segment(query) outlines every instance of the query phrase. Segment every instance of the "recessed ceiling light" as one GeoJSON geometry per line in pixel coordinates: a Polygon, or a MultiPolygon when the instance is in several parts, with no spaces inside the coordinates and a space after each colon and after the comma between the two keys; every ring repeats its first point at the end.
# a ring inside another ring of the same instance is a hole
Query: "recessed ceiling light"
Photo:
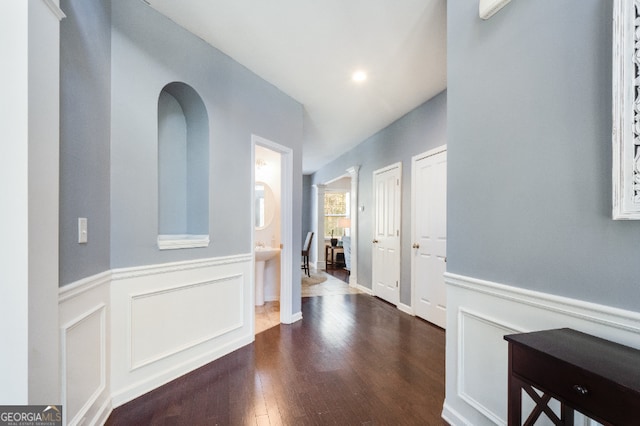
{"type": "Polygon", "coordinates": [[[359,71],[354,72],[352,76],[352,80],[356,82],[362,82],[366,80],[367,78],[367,74],[363,71],[359,70],[359,71]]]}

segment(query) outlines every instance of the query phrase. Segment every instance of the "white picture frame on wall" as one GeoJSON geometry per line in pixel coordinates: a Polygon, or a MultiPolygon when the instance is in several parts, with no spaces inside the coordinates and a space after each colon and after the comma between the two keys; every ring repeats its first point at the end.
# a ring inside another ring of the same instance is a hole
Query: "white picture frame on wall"
{"type": "Polygon", "coordinates": [[[612,217],[616,220],[640,220],[640,50],[637,46],[640,42],[640,0],[614,0],[613,27],[612,113],[613,181],[613,206],[612,217]]]}

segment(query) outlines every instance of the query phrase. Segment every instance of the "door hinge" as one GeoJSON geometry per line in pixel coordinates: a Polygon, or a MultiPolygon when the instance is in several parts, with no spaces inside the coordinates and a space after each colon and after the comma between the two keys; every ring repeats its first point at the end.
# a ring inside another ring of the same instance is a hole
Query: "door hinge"
{"type": "Polygon", "coordinates": [[[396,288],[399,287],[399,283],[400,282],[396,281],[396,288]]]}
{"type": "Polygon", "coordinates": [[[396,183],[398,187],[399,185],[399,179],[397,179],[397,183],[396,183]]]}
{"type": "Polygon", "coordinates": [[[397,236],[399,236],[399,230],[397,230],[396,233],[397,236]]]}

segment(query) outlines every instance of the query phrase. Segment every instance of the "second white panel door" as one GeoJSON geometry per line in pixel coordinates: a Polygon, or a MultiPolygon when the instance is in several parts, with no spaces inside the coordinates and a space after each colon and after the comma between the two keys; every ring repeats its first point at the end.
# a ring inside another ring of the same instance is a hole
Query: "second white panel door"
{"type": "Polygon", "coordinates": [[[412,269],[413,291],[413,307],[416,315],[446,329],[446,292],[444,280],[444,274],[446,270],[446,185],[447,155],[446,148],[444,147],[413,158],[413,167],[412,201],[413,209],[412,217],[413,225],[413,249],[412,269]]]}
{"type": "Polygon", "coordinates": [[[372,251],[372,268],[373,294],[395,305],[399,304],[400,252],[401,200],[401,163],[397,163],[386,168],[375,171],[373,180],[374,186],[374,235],[372,251]]]}

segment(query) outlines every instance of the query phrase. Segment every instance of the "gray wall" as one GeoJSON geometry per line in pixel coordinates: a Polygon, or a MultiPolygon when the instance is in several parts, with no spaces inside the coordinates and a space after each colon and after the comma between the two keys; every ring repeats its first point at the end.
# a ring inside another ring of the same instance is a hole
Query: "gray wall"
{"type": "Polygon", "coordinates": [[[444,91],[407,114],[313,174],[313,184],[325,183],[345,174],[347,168],[360,164],[358,205],[365,207],[364,212],[359,212],[358,239],[358,283],[371,289],[371,242],[373,238],[373,172],[378,169],[397,162],[402,162],[402,210],[400,302],[411,305],[411,208],[411,157],[447,143],[446,124],[447,92],[444,91]]]}
{"type": "Polygon", "coordinates": [[[107,270],[110,266],[109,242],[110,224],[109,206],[110,200],[109,171],[111,64],[111,32],[110,0],[61,0],[61,6],[67,17],[61,21],[60,66],[60,180],[59,253],[60,257],[59,280],[61,286],[107,270]],[[88,221],[88,244],[78,244],[77,217],[86,217],[88,221]]]}
{"type": "MultiPolygon", "coordinates": [[[[303,112],[301,105],[233,60],[154,11],[142,2],[122,0],[62,0],[62,7],[68,17],[61,23],[61,109],[60,284],[65,285],[108,269],[251,252],[252,221],[250,217],[251,163],[251,135],[255,134],[290,148],[293,152],[293,253],[300,253],[301,233],[302,184],[301,155],[303,112]],[[157,196],[157,108],[160,91],[168,82],[181,81],[193,86],[205,103],[210,121],[210,201],[209,216],[211,244],[205,249],[159,251],[155,243],[158,231],[157,196]],[[88,217],[89,244],[77,244],[77,217],[88,217]]],[[[294,268],[293,312],[300,311],[299,270],[294,268]]]]}
{"type": "Polygon", "coordinates": [[[612,2],[598,0],[538,0],[512,2],[487,22],[478,19],[477,2],[448,1],[448,271],[462,275],[637,311],[640,304],[640,221],[611,221],[611,112],[612,2]]]}
{"type": "MultiPolygon", "coordinates": [[[[255,134],[294,149],[293,212],[299,212],[301,208],[302,174],[301,170],[302,106],[230,58],[183,29],[141,2],[125,0],[113,0],[112,5],[113,15],[112,52],[112,90],[111,205],[112,227],[111,263],[114,268],[237,254],[252,252],[251,239],[253,224],[250,214],[251,169],[251,135],[255,134]],[[158,231],[157,166],[157,103],[161,89],[171,81],[182,81],[195,89],[204,101],[210,121],[210,189],[209,230],[211,242],[208,248],[159,251],[155,243],[158,231]]],[[[300,253],[300,214],[294,214],[293,253],[300,253]]],[[[294,312],[299,311],[299,288],[294,287],[294,312]]],[[[299,270],[295,267],[293,281],[299,282],[299,270]]]]}

